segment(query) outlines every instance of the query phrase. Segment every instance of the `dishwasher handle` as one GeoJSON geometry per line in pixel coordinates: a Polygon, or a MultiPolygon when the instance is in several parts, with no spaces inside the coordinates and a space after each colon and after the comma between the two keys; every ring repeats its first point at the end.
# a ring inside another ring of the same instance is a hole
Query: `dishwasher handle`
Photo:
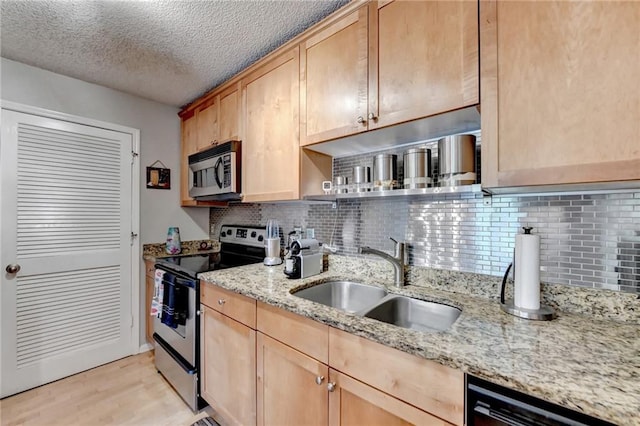
{"type": "Polygon", "coordinates": [[[518,417],[517,415],[505,409],[492,409],[490,405],[479,400],[475,405],[473,410],[475,415],[483,416],[500,422],[501,425],[510,426],[536,426],[536,424],[518,417]]]}

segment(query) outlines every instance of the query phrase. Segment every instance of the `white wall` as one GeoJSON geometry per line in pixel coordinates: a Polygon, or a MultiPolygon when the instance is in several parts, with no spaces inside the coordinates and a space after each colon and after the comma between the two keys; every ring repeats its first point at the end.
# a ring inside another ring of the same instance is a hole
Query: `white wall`
{"type": "MultiPolygon", "coordinates": [[[[180,142],[180,122],[177,108],[144,99],[111,89],[54,73],[2,58],[0,65],[0,99],[131,127],[140,129],[140,184],[140,249],[142,253],[142,244],[162,242],[166,239],[167,227],[179,226],[182,240],[208,239],[208,208],[181,208],[179,190],[180,142]],[[162,161],[171,171],[171,190],[145,189],[146,168],[157,160],[162,161]]],[[[141,319],[144,319],[144,264],[140,270],[141,319]]],[[[144,326],[141,325],[140,341],[144,343],[144,326]]]]}

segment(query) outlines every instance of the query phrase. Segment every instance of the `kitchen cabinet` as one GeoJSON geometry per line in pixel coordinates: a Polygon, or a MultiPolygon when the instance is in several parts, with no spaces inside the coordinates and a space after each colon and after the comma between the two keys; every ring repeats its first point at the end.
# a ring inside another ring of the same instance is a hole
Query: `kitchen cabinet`
{"type": "Polygon", "coordinates": [[[240,118],[239,87],[239,83],[229,85],[229,86],[212,95],[195,109],[197,125],[197,151],[203,150],[210,146],[231,140],[239,140],[239,122],[240,118]]]}
{"type": "Polygon", "coordinates": [[[481,1],[480,6],[482,137],[482,185],[488,189],[557,184],[589,184],[640,179],[640,144],[636,141],[640,130],[640,33],[640,2],[513,2],[481,1]]]}
{"type": "Polygon", "coordinates": [[[258,333],[257,352],[257,380],[258,384],[257,399],[257,422],[258,426],[275,425],[328,425],[328,413],[327,409],[329,396],[326,385],[329,374],[327,365],[312,358],[261,333],[258,333]]]}
{"type": "Polygon", "coordinates": [[[257,355],[258,425],[302,424],[331,425],[388,424],[398,425],[415,424],[443,425],[450,424],[463,425],[464,377],[462,372],[381,345],[263,303],[258,302],[256,323],[258,332],[257,355]]]}
{"type": "Polygon", "coordinates": [[[329,424],[346,426],[347,425],[390,426],[421,425],[440,426],[451,424],[387,394],[350,377],[335,370],[331,369],[329,375],[329,383],[332,390],[329,394],[329,424]]]}
{"type": "Polygon", "coordinates": [[[214,287],[210,284],[203,283],[201,298],[201,395],[210,405],[217,412],[223,417],[228,424],[245,425],[256,425],[256,356],[255,301],[239,295],[214,287]],[[246,324],[253,322],[253,328],[246,324]]]}
{"type": "Polygon", "coordinates": [[[384,393],[388,394],[398,400],[406,402],[424,412],[456,425],[462,425],[464,421],[464,376],[462,372],[422,358],[417,357],[346,332],[333,328],[329,328],[329,353],[330,367],[384,393]]]}
{"type": "Polygon", "coordinates": [[[197,136],[196,117],[194,111],[190,111],[181,117],[181,151],[180,174],[180,188],[181,206],[193,206],[197,204],[196,200],[190,197],[189,196],[189,188],[188,184],[189,180],[189,173],[188,156],[197,151],[197,136]]]}
{"type": "Polygon", "coordinates": [[[476,2],[464,1],[443,2],[439,1],[379,1],[369,3],[313,35],[301,43],[301,145],[307,145],[475,105],[479,102],[478,48],[478,6],[476,2]]]}
{"type": "Polygon", "coordinates": [[[365,5],[301,43],[301,109],[302,113],[300,122],[301,144],[305,145],[366,130],[367,101],[368,51],[367,25],[368,9],[365,5]],[[358,123],[358,116],[363,119],[358,123]]]}
{"type": "Polygon", "coordinates": [[[244,135],[242,151],[243,172],[242,177],[243,202],[254,202],[288,200],[298,200],[301,196],[301,181],[310,186],[320,188],[321,181],[331,176],[331,158],[321,154],[301,152],[299,146],[299,50],[297,46],[259,67],[242,81],[242,86],[244,135]]]}
{"type": "Polygon", "coordinates": [[[153,346],[154,342],[153,337],[153,319],[150,314],[151,312],[151,304],[153,299],[155,284],[155,269],[153,260],[144,260],[145,268],[145,331],[146,341],[153,346]]]}
{"type": "Polygon", "coordinates": [[[218,120],[219,116],[219,106],[217,97],[214,96],[210,98],[201,105],[195,110],[196,120],[196,151],[202,150],[218,142],[219,126],[218,120]]]}

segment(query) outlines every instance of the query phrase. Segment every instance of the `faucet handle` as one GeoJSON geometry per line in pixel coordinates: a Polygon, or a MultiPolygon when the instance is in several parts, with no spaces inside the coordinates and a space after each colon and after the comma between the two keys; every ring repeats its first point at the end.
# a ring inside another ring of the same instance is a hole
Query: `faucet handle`
{"type": "Polygon", "coordinates": [[[394,242],[394,245],[397,245],[398,244],[398,240],[397,242],[394,238],[390,237],[390,240],[394,242]]]}

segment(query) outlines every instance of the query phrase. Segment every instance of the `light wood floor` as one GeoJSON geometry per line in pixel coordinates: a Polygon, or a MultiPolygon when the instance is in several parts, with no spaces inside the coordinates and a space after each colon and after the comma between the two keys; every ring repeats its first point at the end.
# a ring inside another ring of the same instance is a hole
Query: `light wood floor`
{"type": "Polygon", "coordinates": [[[162,426],[187,426],[199,419],[208,416],[205,412],[195,415],[157,371],[154,366],[152,351],[128,357],[4,399],[0,403],[0,424],[4,426],[25,425],[52,426],[85,426],[119,425],[143,426],[147,425],[162,426]]]}

